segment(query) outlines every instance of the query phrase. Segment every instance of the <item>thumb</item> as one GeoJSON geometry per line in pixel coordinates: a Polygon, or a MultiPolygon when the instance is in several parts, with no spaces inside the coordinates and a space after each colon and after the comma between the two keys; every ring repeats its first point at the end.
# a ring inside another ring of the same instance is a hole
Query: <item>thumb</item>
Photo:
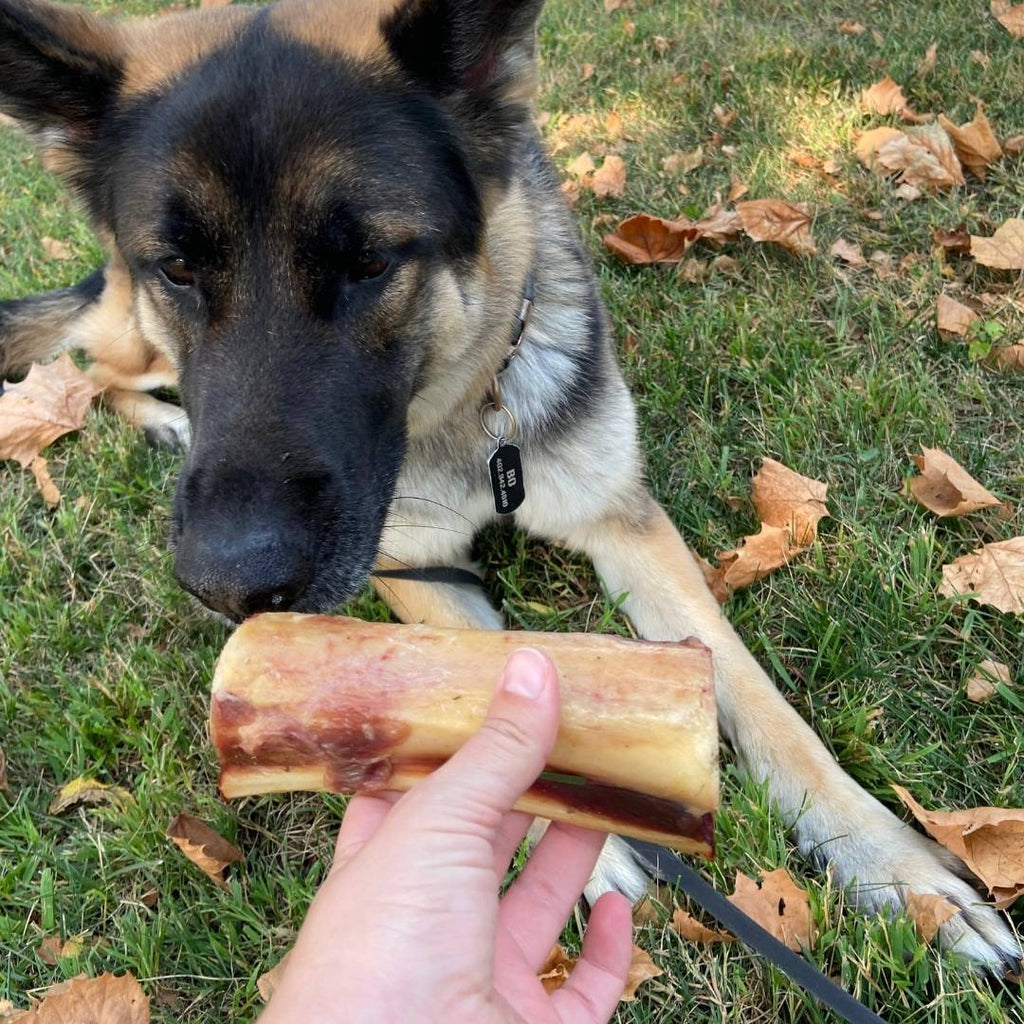
{"type": "Polygon", "coordinates": [[[482,811],[497,824],[542,772],[557,735],[560,719],[560,703],[557,670],[549,658],[535,648],[521,648],[509,657],[482,727],[448,761],[416,788],[416,815],[425,814],[428,821],[459,819],[467,813],[478,819],[482,811]]]}

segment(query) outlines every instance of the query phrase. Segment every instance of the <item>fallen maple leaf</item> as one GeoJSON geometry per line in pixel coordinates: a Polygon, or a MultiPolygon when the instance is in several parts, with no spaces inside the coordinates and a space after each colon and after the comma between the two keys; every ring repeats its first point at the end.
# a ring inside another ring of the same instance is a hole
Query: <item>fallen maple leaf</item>
{"type": "Polygon", "coordinates": [[[864,132],[859,136],[855,150],[856,155],[866,166],[871,167],[876,166],[878,150],[881,146],[895,139],[905,137],[905,132],[888,126],[884,126],[864,132]]]}
{"type": "Polygon", "coordinates": [[[622,158],[614,154],[610,154],[605,159],[601,167],[594,172],[590,180],[589,184],[597,198],[614,197],[621,197],[624,193],[626,182],[626,165],[622,158]]]}
{"type": "Polygon", "coordinates": [[[977,263],[999,269],[1020,270],[1024,269],[1024,218],[1011,218],[998,228],[991,238],[971,236],[971,254],[977,263]]]}
{"type": "Polygon", "coordinates": [[[949,136],[953,143],[956,153],[963,165],[982,181],[986,179],[986,170],[989,165],[1003,157],[1003,151],[991,128],[989,121],[979,106],[973,120],[961,126],[955,125],[941,113],[938,118],[939,124],[949,136]]]}
{"type": "Polygon", "coordinates": [[[287,963],[292,951],[288,950],[274,966],[260,976],[257,980],[257,990],[264,1003],[269,1002],[275,991],[280,985],[287,963]]]}
{"type": "Polygon", "coordinates": [[[49,814],[59,814],[73,806],[83,803],[96,804],[111,804],[121,810],[135,801],[131,793],[124,788],[100,782],[90,777],[78,777],[62,787],[51,803],[49,809],[49,814]]]}
{"type": "Polygon", "coordinates": [[[549,953],[544,963],[538,972],[538,978],[541,982],[545,992],[549,994],[562,987],[568,979],[579,958],[570,956],[560,944],[556,944],[549,953]]]}
{"type": "Polygon", "coordinates": [[[184,855],[205,873],[215,884],[226,889],[227,884],[223,876],[226,867],[243,859],[241,851],[200,820],[184,813],[179,815],[171,822],[166,834],[182,851],[184,855]]]}
{"type": "Polygon", "coordinates": [[[965,225],[961,225],[953,230],[937,229],[933,230],[933,238],[938,245],[948,252],[960,254],[969,253],[971,240],[965,225]]]}
{"type": "Polygon", "coordinates": [[[922,474],[910,480],[909,487],[912,494],[920,503],[940,517],[959,517],[984,508],[1003,507],[1003,503],[975,480],[951,457],[943,451],[922,446],[922,454],[910,456],[922,474]]]}
{"type": "Polygon", "coordinates": [[[60,436],[81,427],[90,404],[100,389],[77,368],[69,356],[64,355],[54,362],[43,366],[34,363],[24,380],[16,384],[7,384],[0,396],[0,459],[14,459],[27,468],[40,451],[60,436]]]}
{"type": "Polygon", "coordinates": [[[929,944],[938,932],[940,927],[962,910],[940,894],[921,894],[908,890],[906,895],[905,910],[907,915],[913,922],[920,940],[929,944]]]}
{"type": "Polygon", "coordinates": [[[933,838],[962,861],[986,886],[994,899],[997,909],[1005,909],[1024,893],[1024,809],[1009,809],[990,807],[979,807],[950,812],[928,811],[901,786],[892,785],[898,797],[933,838]]]}
{"type": "Polygon", "coordinates": [[[763,242],[767,241],[777,243],[795,254],[812,255],[816,253],[816,247],[810,233],[811,216],[806,210],[799,206],[780,200],[769,199],[742,201],[736,204],[736,210],[746,234],[756,241],[763,242]]]}
{"type": "Polygon", "coordinates": [[[707,944],[736,941],[735,937],[725,931],[709,928],[702,924],[680,907],[674,911],[670,927],[686,941],[707,944]]]}
{"type": "Polygon", "coordinates": [[[717,553],[719,564],[709,582],[711,589],[720,602],[725,600],[729,592],[743,588],[758,580],[762,579],[775,569],[786,564],[804,549],[792,543],[789,528],[763,525],[758,533],[744,538],[739,548],[717,553]]]}
{"type": "Polygon", "coordinates": [[[595,171],[596,167],[589,152],[585,151],[572,161],[567,168],[568,173],[580,179],[585,179],[595,171]]]}
{"type": "Polygon", "coordinates": [[[781,868],[762,875],[761,884],[737,871],[734,892],[728,899],[790,949],[797,952],[812,945],[815,937],[815,927],[811,915],[806,891],[796,885],[787,871],[781,868]]]}
{"type": "Polygon", "coordinates": [[[738,235],[743,229],[742,220],[736,211],[727,210],[717,204],[708,209],[702,218],[693,224],[699,238],[720,245],[738,235]]]}
{"type": "Polygon", "coordinates": [[[961,166],[949,136],[938,124],[916,126],[880,144],[876,150],[876,161],[879,166],[891,172],[900,172],[898,183],[935,191],[965,184],[961,166]]]}
{"type": "Polygon", "coordinates": [[[56,966],[60,958],[60,952],[63,944],[60,936],[46,936],[40,942],[36,948],[36,954],[43,963],[49,966],[56,966]]]}
{"type": "Polygon", "coordinates": [[[1024,3],[1019,5],[1011,6],[996,15],[996,20],[1012,35],[1017,38],[1024,38],[1024,3]]]}
{"type": "Polygon", "coordinates": [[[868,112],[880,114],[901,113],[908,108],[908,103],[900,87],[890,76],[886,77],[868,88],[863,90],[860,95],[861,106],[868,112]]]}
{"type": "Polygon", "coordinates": [[[809,545],[817,538],[817,525],[820,519],[829,515],[826,503],[828,484],[802,476],[772,458],[765,458],[759,470],[752,480],[752,497],[759,518],[764,525],[788,529],[791,541],[801,547],[809,545]]]}
{"type": "Polygon", "coordinates": [[[1024,537],[1018,537],[1007,541],[990,543],[942,567],[943,580],[938,592],[945,596],[967,594],[1004,612],[1015,614],[1024,614],[1024,537]]]}
{"type": "Polygon", "coordinates": [[[861,23],[848,19],[844,19],[837,26],[840,33],[850,35],[859,35],[866,32],[866,27],[861,23]]]}
{"type": "Polygon", "coordinates": [[[723,127],[728,127],[737,116],[736,110],[727,110],[719,104],[715,104],[712,111],[716,121],[723,127]]]}
{"type": "Polygon", "coordinates": [[[654,963],[649,954],[634,944],[632,961],[629,967],[625,988],[619,1000],[623,1002],[631,1002],[635,1000],[637,990],[641,984],[664,973],[662,969],[658,968],[654,963]]]}
{"type": "Polygon", "coordinates": [[[1005,153],[1010,156],[1017,156],[1024,152],[1024,134],[1020,134],[1007,138],[1003,142],[1002,147],[1005,153]]]}
{"type": "Polygon", "coordinates": [[[1019,371],[1024,372],[1024,343],[1000,348],[991,354],[991,361],[996,368],[1005,371],[1019,371]]]}
{"type": "Polygon", "coordinates": [[[829,255],[841,259],[851,266],[859,268],[867,266],[867,262],[862,253],[860,246],[841,237],[833,243],[829,250],[829,255]]]}
{"type": "Polygon", "coordinates": [[[54,986],[45,995],[44,1000],[22,1015],[12,1018],[20,1024],[149,1024],[150,1018],[149,1002],[135,977],[129,973],[119,976],[105,973],[96,978],[78,977],[54,986]]]}
{"type": "Polygon", "coordinates": [[[616,111],[610,111],[605,120],[605,133],[616,141],[624,135],[624,123],[622,118],[616,111]]]}
{"type": "Polygon", "coordinates": [[[686,152],[678,151],[671,154],[662,160],[662,169],[666,174],[675,175],[681,175],[686,174],[700,166],[704,158],[704,151],[702,146],[698,146],[694,149],[686,152]]]}
{"type": "Polygon", "coordinates": [[[963,336],[967,334],[973,323],[982,319],[974,310],[943,293],[938,296],[936,310],[936,324],[939,331],[949,335],[963,336]]]}
{"type": "Polygon", "coordinates": [[[1005,664],[987,658],[979,664],[977,669],[967,682],[966,687],[966,695],[971,702],[981,703],[987,701],[997,694],[999,683],[1010,688],[1012,684],[1009,667],[1005,664]]]}
{"type": "Polygon", "coordinates": [[[640,214],[623,221],[615,232],[605,236],[604,241],[607,248],[624,262],[635,265],[643,265],[660,262],[675,263],[682,260],[690,244],[697,238],[699,233],[695,225],[685,219],[673,221],[644,214],[640,214]]]}
{"type": "Polygon", "coordinates": [[[47,460],[41,456],[37,456],[29,463],[29,468],[33,474],[38,488],[47,505],[52,508],[56,507],[61,499],[61,492],[54,482],[49,472],[47,460]]]}
{"type": "Polygon", "coordinates": [[[734,202],[749,192],[749,186],[744,182],[735,179],[731,184],[727,199],[728,202],[734,202]]]}
{"type": "Polygon", "coordinates": [[[72,254],[70,247],[67,243],[48,237],[43,237],[41,242],[45,255],[50,259],[65,261],[71,258],[72,254]]]}

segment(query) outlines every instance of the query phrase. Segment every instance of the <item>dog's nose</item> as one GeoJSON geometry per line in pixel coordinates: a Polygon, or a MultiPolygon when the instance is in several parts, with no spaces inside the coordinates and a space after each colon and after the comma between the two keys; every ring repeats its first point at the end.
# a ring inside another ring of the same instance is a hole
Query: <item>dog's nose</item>
{"type": "Polygon", "coordinates": [[[208,538],[193,540],[187,534],[180,539],[176,552],[175,573],[181,585],[211,609],[238,621],[259,612],[288,610],[303,596],[312,580],[314,563],[299,547],[265,535],[215,540],[208,538]]]}

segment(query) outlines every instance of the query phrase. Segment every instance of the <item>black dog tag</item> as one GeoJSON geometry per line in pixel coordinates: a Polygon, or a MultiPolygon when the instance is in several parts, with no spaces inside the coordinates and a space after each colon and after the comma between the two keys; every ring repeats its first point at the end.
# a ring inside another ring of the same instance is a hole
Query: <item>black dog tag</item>
{"type": "Polygon", "coordinates": [[[525,496],[520,448],[500,438],[495,450],[488,460],[488,466],[496,513],[501,514],[510,514],[520,506],[525,496]]]}

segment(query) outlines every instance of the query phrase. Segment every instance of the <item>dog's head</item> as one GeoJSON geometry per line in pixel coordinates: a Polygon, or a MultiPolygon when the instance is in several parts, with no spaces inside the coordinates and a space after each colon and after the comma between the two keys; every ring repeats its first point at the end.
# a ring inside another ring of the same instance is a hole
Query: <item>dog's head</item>
{"type": "Polygon", "coordinates": [[[110,272],[130,275],[141,328],[176,364],[194,441],[180,479],[174,510],[175,569],[184,585],[212,607],[236,619],[267,608],[325,609],[351,594],[372,567],[385,514],[404,457],[410,402],[451,366],[494,274],[483,241],[489,209],[511,188],[509,158],[527,126],[538,0],[285,0],[273,7],[191,12],[153,21],[113,22],[37,0],[0,0],[0,107],[36,133],[52,165],[76,188],[115,258],[110,272]]]}

